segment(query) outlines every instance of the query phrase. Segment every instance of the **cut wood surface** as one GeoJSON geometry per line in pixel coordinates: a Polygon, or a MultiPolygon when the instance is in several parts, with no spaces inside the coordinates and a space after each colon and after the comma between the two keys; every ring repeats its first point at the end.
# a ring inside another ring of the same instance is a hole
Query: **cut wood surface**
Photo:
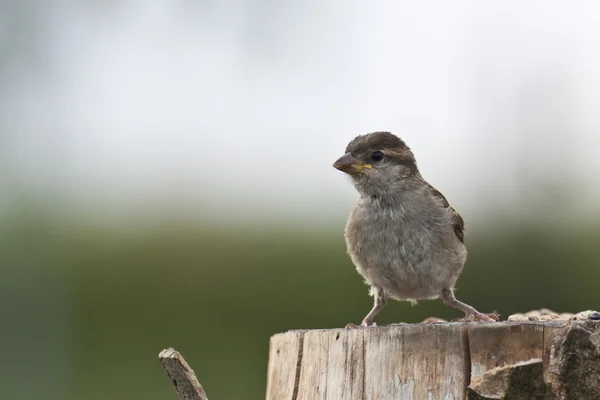
{"type": "Polygon", "coordinates": [[[571,394],[576,390],[586,395],[585,399],[600,399],[599,375],[584,382],[585,370],[575,374],[573,364],[567,369],[564,363],[582,363],[588,371],[600,371],[600,321],[535,321],[531,322],[412,324],[404,324],[367,328],[293,331],[275,335],[271,338],[267,388],[267,400],[338,399],[430,399],[584,399],[571,394]],[[568,355],[573,355],[580,346],[582,351],[575,362],[568,355]]]}

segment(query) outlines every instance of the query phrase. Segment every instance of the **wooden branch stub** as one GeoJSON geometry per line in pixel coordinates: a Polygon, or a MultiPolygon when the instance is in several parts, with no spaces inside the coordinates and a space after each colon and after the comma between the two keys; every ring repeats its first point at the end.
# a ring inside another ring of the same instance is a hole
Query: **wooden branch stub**
{"type": "Polygon", "coordinates": [[[421,324],[410,325],[406,324],[348,330],[344,329],[297,331],[274,335],[271,339],[267,391],[267,400],[291,399],[355,400],[408,399],[544,399],[600,399],[600,321],[528,321],[523,322],[421,324]]]}
{"type": "Polygon", "coordinates": [[[171,347],[160,352],[159,358],[162,364],[176,389],[180,400],[208,400],[206,393],[196,377],[192,369],[185,360],[181,354],[171,347]]]}

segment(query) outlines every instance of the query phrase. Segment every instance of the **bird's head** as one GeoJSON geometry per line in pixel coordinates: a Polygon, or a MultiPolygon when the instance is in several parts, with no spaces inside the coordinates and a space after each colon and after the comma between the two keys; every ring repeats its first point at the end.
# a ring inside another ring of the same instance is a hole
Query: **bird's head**
{"type": "Polygon", "coordinates": [[[351,141],[346,148],[345,154],[334,163],[333,167],[348,174],[352,179],[354,185],[359,192],[364,195],[382,195],[402,188],[416,177],[420,176],[414,155],[408,146],[401,139],[389,132],[375,132],[358,136],[351,141]]]}

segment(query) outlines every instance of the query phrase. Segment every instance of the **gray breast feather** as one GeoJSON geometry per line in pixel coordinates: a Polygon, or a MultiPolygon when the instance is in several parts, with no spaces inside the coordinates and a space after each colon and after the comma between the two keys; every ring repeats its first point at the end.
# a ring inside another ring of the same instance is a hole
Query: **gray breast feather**
{"type": "Polygon", "coordinates": [[[361,198],[350,216],[346,229],[346,239],[349,253],[358,270],[370,284],[377,284],[388,290],[394,298],[426,298],[436,294],[439,286],[451,284],[456,271],[461,269],[466,257],[466,251],[460,237],[450,234],[454,228],[454,215],[442,204],[435,206],[439,199],[424,195],[423,190],[411,195],[404,195],[401,204],[388,204],[373,198],[361,198]],[[448,267],[438,276],[433,276],[434,267],[442,264],[448,267]]]}

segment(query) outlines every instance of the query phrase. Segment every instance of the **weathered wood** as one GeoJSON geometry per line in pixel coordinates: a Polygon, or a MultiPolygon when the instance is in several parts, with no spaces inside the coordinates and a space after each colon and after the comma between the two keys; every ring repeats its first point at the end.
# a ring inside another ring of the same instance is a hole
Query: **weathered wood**
{"type": "MultiPolygon", "coordinates": [[[[600,321],[531,321],[523,322],[419,324],[405,324],[348,330],[340,329],[281,333],[271,338],[267,400],[330,399],[455,399],[536,399],[577,398],[573,397],[557,397],[551,385],[556,385],[557,377],[565,377],[568,371],[563,368],[568,356],[558,348],[567,343],[589,349],[586,367],[588,371],[600,371],[600,334],[588,326],[582,331],[587,332],[582,344],[556,339],[557,332],[563,332],[565,324],[569,323],[571,336],[582,337],[582,332],[573,330],[577,324],[591,324],[600,331],[600,321]]],[[[596,374],[586,385],[600,385],[600,374],[596,374]]],[[[594,387],[583,393],[597,393],[600,400],[600,389],[594,387]]]]}
{"type": "Polygon", "coordinates": [[[402,325],[368,329],[344,330],[317,330],[300,333],[294,332],[276,335],[271,339],[271,351],[273,355],[270,359],[267,399],[378,399],[443,398],[447,395],[459,399],[468,381],[470,367],[464,355],[468,352],[466,324],[446,324],[440,325],[424,324],[420,325],[402,325]],[[280,365],[281,371],[278,375],[275,365],[281,364],[282,350],[286,343],[292,343],[291,353],[296,357],[288,357],[287,367],[280,365]],[[299,380],[295,381],[291,372],[299,364],[299,380]],[[296,346],[301,343],[301,352],[296,346]],[[440,376],[446,377],[441,381],[440,376]]]}
{"type": "Polygon", "coordinates": [[[553,339],[553,347],[550,362],[550,379],[556,392],[561,399],[600,399],[600,323],[596,321],[576,321],[558,330],[553,339]]]}
{"type": "Polygon", "coordinates": [[[168,348],[159,353],[159,358],[161,362],[177,391],[180,400],[208,400],[205,391],[197,379],[193,371],[181,354],[172,348],[168,348]]]}
{"type": "Polygon", "coordinates": [[[458,397],[467,378],[465,338],[466,332],[460,324],[447,324],[441,325],[424,324],[418,325],[393,326],[365,330],[365,384],[364,399],[428,398],[438,398],[441,394],[458,397]],[[438,379],[442,375],[446,379],[438,379]]]}
{"type": "Polygon", "coordinates": [[[310,362],[302,362],[300,370],[295,372],[299,375],[298,387],[305,387],[307,389],[297,393],[297,400],[326,399],[329,344],[330,338],[335,332],[329,332],[309,331],[304,334],[302,354],[303,360],[310,360],[310,362]]]}
{"type": "Polygon", "coordinates": [[[330,334],[327,375],[327,399],[331,400],[349,398],[361,398],[363,393],[365,371],[364,348],[364,330],[350,330],[340,329],[332,331],[331,336],[330,334]]]}
{"type": "Polygon", "coordinates": [[[468,388],[467,400],[473,400],[516,399],[524,398],[531,399],[549,400],[554,398],[543,379],[543,363],[542,359],[533,359],[528,361],[518,362],[514,364],[495,368],[485,372],[480,378],[474,379],[472,384],[468,388]]]}
{"type": "Polygon", "coordinates": [[[300,331],[292,331],[284,334],[276,335],[271,338],[270,344],[267,385],[267,398],[296,399],[297,395],[296,390],[298,386],[300,368],[302,361],[302,345],[304,332],[300,331]]]}
{"type": "Polygon", "coordinates": [[[552,344],[551,340],[547,340],[547,336],[564,324],[552,322],[541,323],[537,322],[481,324],[469,327],[469,335],[471,370],[471,381],[482,376],[484,372],[494,368],[534,359],[543,359],[544,355],[549,353],[552,344]]]}

